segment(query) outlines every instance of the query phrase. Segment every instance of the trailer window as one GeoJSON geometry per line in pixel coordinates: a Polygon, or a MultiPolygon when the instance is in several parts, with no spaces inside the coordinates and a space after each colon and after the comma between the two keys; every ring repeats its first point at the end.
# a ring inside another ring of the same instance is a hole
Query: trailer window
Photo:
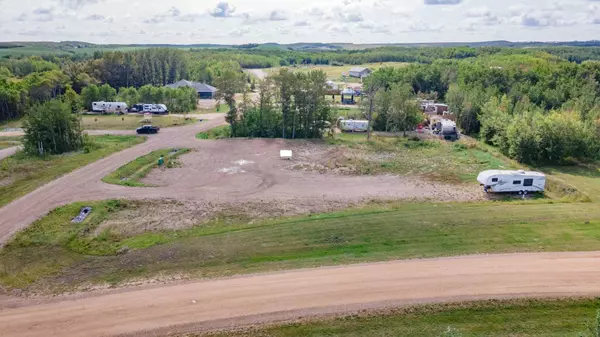
{"type": "Polygon", "coordinates": [[[524,179],[524,186],[528,187],[533,186],[533,179],[524,179]]]}
{"type": "Polygon", "coordinates": [[[514,182],[513,180],[513,185],[521,185],[521,181],[519,180],[515,180],[514,182]]]}
{"type": "Polygon", "coordinates": [[[498,178],[492,178],[492,181],[493,183],[498,182],[498,178]]]}

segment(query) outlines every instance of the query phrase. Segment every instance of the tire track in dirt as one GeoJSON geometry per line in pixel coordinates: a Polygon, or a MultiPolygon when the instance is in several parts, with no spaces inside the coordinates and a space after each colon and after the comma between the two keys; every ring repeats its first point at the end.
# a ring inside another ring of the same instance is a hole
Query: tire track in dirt
{"type": "Polygon", "coordinates": [[[198,331],[280,321],[325,314],[353,312],[364,309],[376,309],[410,304],[481,299],[523,297],[588,296],[600,294],[600,252],[581,253],[544,253],[470,256],[419,260],[412,260],[311,269],[129,290],[125,290],[73,297],[55,298],[38,305],[12,304],[19,307],[1,310],[0,330],[5,337],[70,336],[106,336],[126,334],[140,336],[165,335],[169,333],[198,331]]]}
{"type": "Polygon", "coordinates": [[[5,244],[15,232],[25,227],[54,208],[68,203],[85,200],[100,200],[110,198],[123,198],[139,196],[139,189],[132,189],[101,183],[102,178],[119,167],[139,157],[158,149],[172,147],[201,146],[195,138],[196,133],[207,130],[224,123],[223,114],[210,116],[214,118],[201,123],[175,128],[166,128],[156,135],[150,135],[146,142],[114,154],[76,170],[57,179],[14,201],[0,209],[0,245],[5,244]]]}

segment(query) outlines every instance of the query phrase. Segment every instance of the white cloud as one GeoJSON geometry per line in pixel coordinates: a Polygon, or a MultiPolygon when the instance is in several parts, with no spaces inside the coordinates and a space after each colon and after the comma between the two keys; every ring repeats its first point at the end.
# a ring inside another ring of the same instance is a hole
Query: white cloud
{"type": "Polygon", "coordinates": [[[311,26],[310,22],[309,22],[305,20],[300,20],[302,21],[296,21],[294,24],[294,26],[301,27],[306,27],[311,26]]]}
{"type": "Polygon", "coordinates": [[[216,17],[221,17],[223,18],[228,17],[232,17],[236,10],[236,8],[228,3],[229,2],[222,1],[217,4],[215,8],[214,8],[209,12],[211,16],[216,17]]]}
{"type": "Polygon", "coordinates": [[[269,20],[274,21],[283,21],[287,20],[287,17],[283,11],[279,10],[273,10],[269,15],[269,20]]]}
{"type": "Polygon", "coordinates": [[[151,0],[1,0],[5,20],[0,25],[1,40],[79,40],[100,43],[218,43],[216,44],[275,42],[287,43],[312,41],[323,42],[386,43],[401,42],[515,40],[596,40],[600,23],[600,1],[582,0],[447,0],[331,0],[326,2],[317,0],[214,0],[210,1],[178,0],[171,2],[151,0]]]}
{"type": "Polygon", "coordinates": [[[241,28],[234,29],[229,32],[230,37],[231,36],[240,37],[250,33],[250,28],[248,27],[239,27],[241,28]]]}
{"type": "Polygon", "coordinates": [[[463,1],[461,0],[424,0],[424,3],[427,5],[456,5],[461,3],[463,1]]]}
{"type": "Polygon", "coordinates": [[[96,4],[100,2],[100,0],[58,0],[59,3],[63,6],[72,9],[79,9],[85,6],[93,4],[96,4]]]}

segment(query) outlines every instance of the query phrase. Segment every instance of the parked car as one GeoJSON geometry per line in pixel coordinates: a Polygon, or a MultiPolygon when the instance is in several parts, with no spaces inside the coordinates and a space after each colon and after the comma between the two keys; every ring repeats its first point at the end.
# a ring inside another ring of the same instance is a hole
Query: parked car
{"type": "Polygon", "coordinates": [[[136,129],[137,134],[157,134],[160,129],[159,127],[150,125],[145,125],[141,127],[136,129]]]}

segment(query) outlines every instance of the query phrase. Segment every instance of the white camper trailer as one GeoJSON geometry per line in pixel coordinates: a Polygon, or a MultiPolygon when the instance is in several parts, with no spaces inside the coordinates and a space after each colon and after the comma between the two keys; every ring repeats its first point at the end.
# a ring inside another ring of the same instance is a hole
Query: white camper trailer
{"type": "Polygon", "coordinates": [[[161,114],[167,114],[168,112],[166,105],[162,104],[143,104],[143,109],[142,111],[146,113],[161,114]]]}
{"type": "Polygon", "coordinates": [[[477,179],[480,184],[484,187],[484,191],[497,193],[502,192],[517,192],[520,194],[526,194],[534,192],[543,192],[545,188],[546,177],[543,173],[537,172],[518,170],[519,171],[501,170],[488,170],[480,173],[477,179]]]}
{"type": "Polygon", "coordinates": [[[92,105],[92,111],[94,112],[105,113],[120,113],[120,114],[124,113],[128,111],[128,105],[124,102],[105,102],[101,101],[99,102],[93,102],[92,105]]]}
{"type": "Polygon", "coordinates": [[[349,132],[367,132],[368,128],[368,121],[364,120],[340,120],[340,128],[342,131],[349,132]]]}

